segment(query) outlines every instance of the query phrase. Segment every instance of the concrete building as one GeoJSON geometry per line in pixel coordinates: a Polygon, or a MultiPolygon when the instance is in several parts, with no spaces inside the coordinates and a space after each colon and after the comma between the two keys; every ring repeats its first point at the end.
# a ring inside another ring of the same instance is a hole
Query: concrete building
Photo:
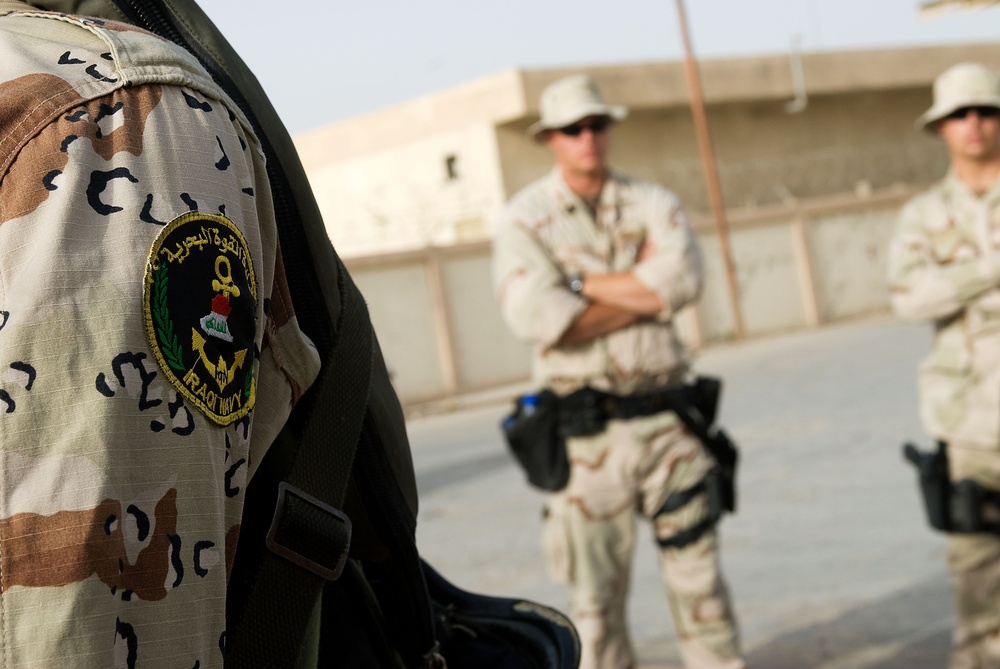
{"type": "MultiPolygon", "coordinates": [[[[611,160],[622,171],[663,183],[677,192],[689,211],[705,257],[707,280],[701,302],[677,315],[681,334],[693,348],[735,337],[737,316],[747,337],[886,312],[885,251],[899,206],[909,195],[943,175],[948,162],[941,141],[914,128],[914,120],[930,105],[932,79],[955,62],[974,60],[1000,66],[999,44],[823,53],[702,61],[701,77],[729,224],[736,290],[729,294],[720,243],[710,217],[682,64],[673,62],[583,68],[599,81],[609,102],[630,106],[631,115],[614,131],[611,160]]],[[[526,380],[529,372],[529,350],[501,322],[490,285],[490,222],[509,196],[551,168],[550,155],[523,133],[538,116],[537,101],[547,83],[579,69],[512,70],[295,137],[325,218],[329,234],[366,298],[399,396],[410,406],[526,380]]]]}
{"type": "MultiPolygon", "coordinates": [[[[699,67],[727,208],[742,209],[843,193],[864,194],[898,184],[924,184],[937,177],[945,166],[945,156],[932,138],[913,131],[912,121],[930,104],[930,81],[948,66],[963,59],[1000,63],[1000,43],[946,47],[819,53],[702,61],[699,67]]],[[[549,82],[577,70],[511,70],[298,136],[295,140],[324,214],[333,242],[343,257],[488,238],[490,219],[507,198],[550,168],[547,152],[523,135],[527,126],[537,118],[539,93],[549,82]]],[[[609,101],[629,106],[632,115],[615,131],[611,161],[626,172],[669,185],[694,214],[708,209],[682,63],[664,62],[582,68],[596,77],[609,101]]]]}

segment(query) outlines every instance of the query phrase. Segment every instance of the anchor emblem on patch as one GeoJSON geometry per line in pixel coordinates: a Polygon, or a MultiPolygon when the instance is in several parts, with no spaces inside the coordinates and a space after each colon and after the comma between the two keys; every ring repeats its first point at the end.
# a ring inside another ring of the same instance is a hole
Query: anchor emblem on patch
{"type": "Polygon", "coordinates": [[[244,236],[228,217],[191,211],[171,221],[159,234],[153,244],[146,267],[144,299],[144,314],[149,342],[162,371],[177,390],[215,423],[225,425],[245,416],[254,404],[256,388],[253,372],[253,355],[257,289],[252,260],[244,236]]]}

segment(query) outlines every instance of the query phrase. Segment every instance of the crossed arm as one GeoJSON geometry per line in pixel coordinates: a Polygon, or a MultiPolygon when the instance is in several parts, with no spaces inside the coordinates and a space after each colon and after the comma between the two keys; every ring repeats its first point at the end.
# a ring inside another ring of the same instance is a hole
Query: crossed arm
{"type": "Polygon", "coordinates": [[[693,235],[673,195],[657,193],[644,213],[652,220],[633,266],[624,271],[585,274],[579,295],[572,293],[566,285],[565,269],[553,259],[553,254],[538,236],[535,228],[512,218],[502,221],[495,241],[494,282],[504,319],[519,338],[539,344],[545,348],[580,345],[645,320],[668,321],[676,311],[693,301],[700,294],[702,282],[701,258],[693,235]]]}
{"type": "Polygon", "coordinates": [[[950,259],[944,262],[935,258],[931,238],[923,226],[924,220],[908,206],[901,215],[889,249],[887,268],[891,305],[898,316],[915,320],[937,320],[951,317],[965,309],[970,302],[1000,286],[1000,260],[988,250],[981,255],[950,259]]]}
{"type": "Polygon", "coordinates": [[[585,277],[581,294],[591,302],[569,326],[559,340],[558,345],[573,345],[583,343],[630,325],[644,317],[652,316],[661,311],[662,303],[658,295],[642,283],[630,272],[590,275],[585,277]]]}

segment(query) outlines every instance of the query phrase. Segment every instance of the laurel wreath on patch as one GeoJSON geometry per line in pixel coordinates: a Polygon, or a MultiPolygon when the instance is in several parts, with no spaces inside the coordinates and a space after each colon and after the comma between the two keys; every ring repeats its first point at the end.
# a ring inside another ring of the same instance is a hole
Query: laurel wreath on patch
{"type": "Polygon", "coordinates": [[[253,379],[253,366],[251,362],[248,372],[246,376],[243,393],[245,398],[249,398],[251,394],[253,379]]]}
{"type": "Polygon", "coordinates": [[[155,322],[156,333],[163,346],[162,353],[168,365],[178,371],[185,371],[182,356],[182,350],[177,336],[174,332],[173,322],[170,317],[167,301],[167,265],[161,265],[154,273],[152,315],[155,322]]]}

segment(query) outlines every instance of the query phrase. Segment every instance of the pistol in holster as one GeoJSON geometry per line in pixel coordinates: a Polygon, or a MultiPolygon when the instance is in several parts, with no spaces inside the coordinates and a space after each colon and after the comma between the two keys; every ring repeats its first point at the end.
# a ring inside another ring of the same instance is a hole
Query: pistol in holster
{"type": "Polygon", "coordinates": [[[985,532],[1000,533],[1000,522],[986,518],[985,507],[990,504],[1000,510],[1000,492],[986,487],[976,481],[967,478],[956,481],[951,480],[948,461],[947,444],[940,440],[934,452],[921,451],[910,442],[903,446],[904,457],[916,467],[926,516],[931,527],[943,532],[963,534],[985,532]]]}

